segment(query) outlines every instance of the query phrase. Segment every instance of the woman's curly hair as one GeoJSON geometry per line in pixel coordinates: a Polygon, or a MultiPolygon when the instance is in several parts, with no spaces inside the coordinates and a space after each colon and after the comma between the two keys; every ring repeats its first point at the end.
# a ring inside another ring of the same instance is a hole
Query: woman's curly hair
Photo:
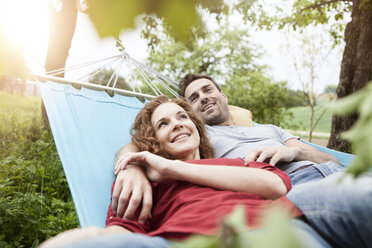
{"type": "Polygon", "coordinates": [[[136,147],[140,151],[147,151],[172,160],[172,156],[164,150],[157,140],[154,128],[151,123],[151,119],[152,115],[156,108],[165,103],[170,102],[177,104],[185,110],[189,116],[190,120],[194,123],[199,133],[200,140],[199,151],[201,159],[210,158],[214,158],[214,151],[212,146],[207,136],[207,131],[206,133],[205,127],[202,121],[193,111],[190,105],[186,101],[179,99],[175,99],[169,100],[167,96],[159,96],[154,99],[146,104],[137,115],[134,123],[131,130],[132,138],[132,142],[136,147]]]}

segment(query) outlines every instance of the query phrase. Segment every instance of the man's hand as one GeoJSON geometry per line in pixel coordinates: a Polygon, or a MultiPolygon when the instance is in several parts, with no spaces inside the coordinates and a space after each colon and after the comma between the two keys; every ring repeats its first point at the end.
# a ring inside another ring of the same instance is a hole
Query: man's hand
{"type": "Polygon", "coordinates": [[[266,162],[272,165],[276,165],[279,162],[291,162],[295,160],[299,155],[301,151],[301,149],[297,147],[293,147],[285,146],[283,147],[264,147],[252,150],[245,158],[245,162],[246,164],[253,161],[262,162],[266,162]]]}
{"type": "Polygon", "coordinates": [[[142,224],[148,219],[151,218],[152,198],[152,189],[150,184],[147,178],[144,173],[143,169],[135,165],[128,165],[127,169],[118,171],[117,177],[112,196],[112,208],[114,213],[119,217],[127,219],[132,219],[137,209],[142,201],[142,209],[139,217],[138,222],[142,224]]]}

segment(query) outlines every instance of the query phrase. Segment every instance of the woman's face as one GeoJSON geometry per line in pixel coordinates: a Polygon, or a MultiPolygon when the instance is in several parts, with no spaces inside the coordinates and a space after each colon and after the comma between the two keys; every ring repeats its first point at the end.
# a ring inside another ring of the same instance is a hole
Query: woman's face
{"type": "Polygon", "coordinates": [[[167,152],[171,155],[173,159],[186,160],[200,159],[199,150],[200,139],[199,134],[195,125],[190,119],[186,111],[179,105],[171,102],[167,102],[156,108],[151,117],[151,123],[154,128],[157,140],[167,152]]]}

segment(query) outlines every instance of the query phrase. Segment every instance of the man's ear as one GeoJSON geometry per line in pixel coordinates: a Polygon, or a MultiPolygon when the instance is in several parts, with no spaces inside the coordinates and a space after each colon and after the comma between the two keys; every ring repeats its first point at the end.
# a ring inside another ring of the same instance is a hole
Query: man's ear
{"type": "Polygon", "coordinates": [[[227,97],[221,89],[221,93],[222,95],[226,101],[227,104],[228,102],[228,98],[227,97]]]}

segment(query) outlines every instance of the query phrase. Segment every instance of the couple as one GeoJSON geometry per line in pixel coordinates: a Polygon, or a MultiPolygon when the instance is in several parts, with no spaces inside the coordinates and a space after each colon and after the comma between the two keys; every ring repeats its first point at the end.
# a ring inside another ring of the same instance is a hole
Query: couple
{"type": "MultiPolygon", "coordinates": [[[[186,105],[158,98],[147,105],[137,117],[134,127],[135,132],[129,150],[148,151],[153,152],[129,153],[124,152],[117,161],[117,168],[120,172],[113,193],[113,203],[107,219],[108,226],[104,229],[93,228],[71,231],[62,235],[70,240],[101,236],[81,243],[76,246],[97,244],[100,246],[109,240],[109,244],[130,242],[131,246],[136,242],[142,247],[168,247],[168,241],[158,236],[150,237],[139,235],[122,235],[127,230],[173,238],[181,237],[186,234],[197,233],[208,234],[216,224],[199,219],[208,214],[214,215],[213,221],[219,216],[227,213],[228,209],[212,208],[203,208],[203,202],[207,203],[211,196],[206,190],[216,191],[222,194],[218,199],[230,208],[233,204],[231,195],[242,194],[246,200],[245,205],[264,206],[268,203],[264,199],[279,199],[274,202],[285,204],[295,218],[301,213],[283,196],[290,188],[287,175],[272,165],[276,165],[288,174],[295,185],[287,196],[305,215],[306,221],[294,220],[295,226],[322,247],[366,247],[371,244],[371,227],[367,220],[371,217],[368,204],[371,200],[371,182],[367,177],[355,181],[348,178],[339,185],[335,184],[342,171],[321,180],[317,180],[342,169],[334,163],[317,164],[333,158],[302,143],[289,134],[272,125],[250,128],[234,127],[227,108],[227,99],[210,77],[191,74],[185,77],[180,86],[180,92],[207,124],[206,128],[216,152],[217,157],[243,157],[245,162],[241,159],[221,159],[195,160],[201,158],[211,158],[213,153],[206,138],[204,128],[186,105]],[[181,191],[190,202],[198,200],[196,208],[190,207],[185,210],[174,205],[170,199],[181,191]],[[143,172],[138,163],[145,165],[148,178],[153,181],[166,181],[153,185],[154,205],[152,209],[152,218],[148,220],[152,194],[147,180],[143,181],[143,172]],[[141,221],[128,220],[142,199],[142,211],[137,211],[141,221]],[[195,194],[188,187],[199,187],[194,184],[204,185],[212,188],[203,187],[199,194],[195,194]],[[124,207],[130,194],[131,198],[125,212],[126,219],[118,218],[124,214],[124,207]],[[251,161],[268,161],[271,165],[259,163],[251,161]],[[183,163],[184,160],[192,160],[190,165],[183,163]],[[157,101],[164,102],[150,108],[157,101]],[[201,209],[201,216],[194,212],[201,209]],[[174,182],[165,179],[179,180],[174,182]],[[195,215],[195,219],[187,218],[195,215]]],[[[256,224],[254,217],[249,223],[256,224]]]]}

